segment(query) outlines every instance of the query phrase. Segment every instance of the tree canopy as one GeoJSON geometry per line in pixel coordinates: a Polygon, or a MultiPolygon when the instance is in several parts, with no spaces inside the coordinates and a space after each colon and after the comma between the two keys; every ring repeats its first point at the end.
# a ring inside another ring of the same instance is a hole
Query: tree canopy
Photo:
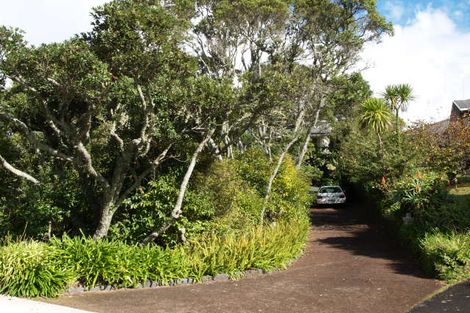
{"type": "MultiPolygon", "coordinates": [[[[88,214],[92,212],[95,239],[106,236],[115,214],[124,201],[151,178],[181,162],[187,164],[172,214],[175,219],[180,218],[187,184],[199,159],[211,160],[233,157],[234,153],[243,153],[247,147],[259,145],[280,164],[272,174],[266,189],[266,207],[269,203],[271,186],[288,151],[316,125],[319,119],[332,105],[327,99],[338,89],[333,80],[354,65],[364,44],[392,31],[391,26],[377,11],[375,1],[283,0],[198,1],[116,0],[93,9],[93,30],[60,43],[31,46],[24,41],[20,30],[0,26],[0,130],[9,135],[0,139],[0,162],[7,171],[45,188],[47,173],[59,173],[57,181],[72,181],[70,194],[81,194],[70,215],[85,213],[77,206],[86,206],[88,214]]],[[[22,182],[10,182],[19,189],[22,182]]],[[[304,156],[298,156],[300,165],[304,156]]],[[[161,230],[148,230],[158,234],[161,230]]]]}

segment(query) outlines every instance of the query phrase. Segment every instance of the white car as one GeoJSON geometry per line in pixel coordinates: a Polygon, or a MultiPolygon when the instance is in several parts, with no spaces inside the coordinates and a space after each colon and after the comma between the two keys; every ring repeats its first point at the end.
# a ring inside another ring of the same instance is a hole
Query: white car
{"type": "Polygon", "coordinates": [[[317,194],[317,204],[344,204],[346,201],[346,196],[344,192],[341,188],[340,186],[321,186],[317,194]]]}

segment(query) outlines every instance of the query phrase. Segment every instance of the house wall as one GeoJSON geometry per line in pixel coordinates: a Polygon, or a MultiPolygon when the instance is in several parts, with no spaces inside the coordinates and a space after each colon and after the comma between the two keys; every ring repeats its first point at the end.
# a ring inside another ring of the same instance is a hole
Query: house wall
{"type": "Polygon", "coordinates": [[[462,117],[462,113],[453,102],[450,117],[450,121],[455,121],[460,118],[462,117]]]}

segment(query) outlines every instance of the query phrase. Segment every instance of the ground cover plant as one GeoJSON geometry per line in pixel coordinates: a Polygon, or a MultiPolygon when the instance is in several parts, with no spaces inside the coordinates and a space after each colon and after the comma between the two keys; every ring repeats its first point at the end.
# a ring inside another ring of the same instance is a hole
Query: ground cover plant
{"type": "Polygon", "coordinates": [[[114,288],[126,287],[131,288],[143,285],[150,281],[154,284],[167,285],[181,279],[191,279],[197,282],[207,275],[227,274],[234,278],[240,277],[246,269],[262,269],[268,271],[284,268],[302,253],[308,235],[309,223],[307,217],[302,220],[280,221],[274,224],[249,228],[243,233],[227,233],[223,236],[211,234],[207,234],[192,240],[186,244],[170,248],[164,248],[153,245],[131,245],[124,242],[104,239],[96,241],[91,238],[79,237],[54,238],[49,244],[34,241],[14,243],[1,247],[0,270],[0,291],[13,296],[34,297],[38,296],[55,297],[70,287],[78,284],[88,288],[106,286],[114,288]]]}
{"type": "Polygon", "coordinates": [[[274,184],[273,199],[266,207],[266,218],[262,221],[260,213],[263,209],[263,182],[267,182],[272,164],[264,153],[254,150],[231,160],[217,161],[196,175],[185,204],[187,215],[161,237],[158,246],[152,243],[142,244],[150,224],[152,228],[158,223],[164,223],[171,217],[165,216],[165,207],[169,206],[177,189],[176,181],[171,173],[153,182],[147,188],[129,199],[128,215],[115,225],[109,239],[96,240],[85,235],[54,237],[45,242],[31,241],[5,241],[1,247],[0,268],[0,288],[3,293],[18,296],[57,296],[69,287],[77,284],[89,288],[108,286],[114,288],[133,288],[151,281],[155,284],[166,285],[181,279],[201,280],[203,276],[224,273],[236,278],[241,276],[244,270],[261,269],[268,271],[284,268],[300,255],[306,242],[309,228],[310,176],[297,168],[289,155],[280,169],[279,178],[274,184]],[[185,227],[185,240],[181,241],[179,227],[185,227]]]}

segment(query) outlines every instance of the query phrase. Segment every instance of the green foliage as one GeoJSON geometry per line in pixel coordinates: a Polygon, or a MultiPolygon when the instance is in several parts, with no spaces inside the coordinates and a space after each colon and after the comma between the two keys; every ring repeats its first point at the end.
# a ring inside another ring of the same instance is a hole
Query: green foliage
{"type": "Polygon", "coordinates": [[[428,217],[426,213],[427,211],[431,211],[437,206],[441,205],[445,199],[446,193],[445,189],[446,183],[442,178],[442,176],[432,172],[425,172],[418,170],[411,174],[407,175],[390,185],[383,186],[390,191],[389,195],[393,201],[399,204],[401,211],[411,213],[422,222],[425,222],[428,217]]]}
{"type": "Polygon", "coordinates": [[[307,239],[309,227],[308,218],[298,220],[284,220],[268,225],[264,225],[248,228],[243,233],[233,232],[223,234],[207,234],[198,236],[185,245],[180,245],[170,249],[152,245],[130,245],[120,241],[110,240],[95,240],[84,237],[71,237],[53,238],[49,244],[25,241],[16,243],[7,243],[0,248],[0,292],[16,296],[34,297],[38,296],[55,297],[74,281],[89,288],[97,286],[127,287],[131,288],[150,280],[161,285],[169,284],[178,279],[192,278],[199,282],[204,275],[214,275],[220,273],[226,273],[237,278],[242,271],[253,268],[269,270],[286,267],[292,260],[300,255],[307,239]]]}
{"type": "Polygon", "coordinates": [[[377,98],[370,98],[363,103],[362,108],[361,124],[366,128],[370,128],[371,129],[378,134],[383,133],[391,123],[392,114],[385,101],[385,100],[377,98]]]}
{"type": "Polygon", "coordinates": [[[378,213],[388,228],[422,260],[425,267],[443,279],[452,280],[465,279],[469,278],[468,230],[470,226],[470,206],[465,194],[460,194],[458,189],[449,191],[449,178],[456,174],[465,162],[465,153],[467,149],[467,135],[464,125],[450,125],[446,132],[446,139],[424,126],[416,127],[402,134],[399,125],[398,114],[413,97],[410,86],[393,86],[387,89],[386,97],[387,105],[394,111],[396,120],[395,135],[391,132],[388,126],[391,118],[390,112],[387,113],[387,123],[374,123],[375,112],[384,109],[384,100],[369,100],[364,105],[359,123],[350,123],[348,131],[340,142],[339,153],[339,163],[343,179],[352,184],[354,189],[358,190],[357,197],[368,202],[375,204],[378,213]],[[363,132],[358,128],[361,124],[372,128],[378,137],[376,141],[372,133],[363,132]]]}
{"type": "MultiPolygon", "coordinates": [[[[178,182],[181,176],[175,172],[172,172],[162,176],[157,180],[149,182],[148,186],[134,195],[125,202],[126,207],[120,215],[116,217],[117,221],[111,228],[111,234],[112,238],[134,243],[140,242],[147,236],[149,232],[155,229],[158,229],[173,218],[170,216],[178,191],[178,182]]],[[[178,236],[178,227],[184,227],[187,231],[189,237],[206,229],[208,222],[215,216],[215,210],[212,198],[203,191],[197,192],[189,190],[184,203],[184,216],[178,220],[177,224],[164,234],[160,239],[160,243],[173,245],[179,241],[178,236]]]]}
{"type": "Polygon", "coordinates": [[[268,215],[275,219],[284,218],[290,219],[301,218],[306,215],[310,205],[312,203],[312,199],[309,193],[311,185],[311,177],[308,172],[305,172],[296,168],[295,162],[291,156],[287,156],[275,181],[273,187],[273,191],[268,208],[268,215]]]}
{"type": "Polygon", "coordinates": [[[76,275],[76,279],[83,285],[90,288],[100,285],[110,285],[116,287],[134,287],[150,279],[164,283],[179,277],[185,277],[188,273],[184,258],[180,256],[181,252],[179,248],[171,250],[153,246],[130,245],[120,241],[101,240],[97,241],[90,238],[80,237],[69,238],[65,236],[61,239],[53,239],[52,245],[63,252],[61,261],[67,268],[71,268],[76,275]]]}
{"type": "Polygon", "coordinates": [[[423,239],[421,239],[420,244],[423,251],[423,258],[428,267],[434,270],[440,278],[450,281],[457,281],[462,279],[466,279],[470,277],[470,232],[464,233],[459,233],[453,232],[449,233],[437,232],[432,232],[425,235],[423,239]]]}
{"type": "MultiPolygon", "coordinates": [[[[266,185],[274,165],[264,153],[257,149],[250,150],[233,160],[226,160],[215,164],[206,181],[201,183],[201,187],[206,189],[208,193],[212,193],[220,218],[215,222],[221,225],[228,225],[222,221],[232,223],[231,229],[242,229],[244,225],[255,225],[260,223],[260,213],[263,208],[266,185]],[[226,212],[224,217],[220,212],[226,212]]],[[[277,178],[274,183],[271,198],[268,204],[267,213],[271,221],[286,219],[302,218],[307,215],[307,210],[312,200],[309,194],[311,176],[307,173],[296,168],[293,160],[289,155],[283,163],[277,178]]]]}
{"type": "Polygon", "coordinates": [[[46,244],[33,241],[23,241],[10,243],[4,246],[0,247],[0,293],[13,296],[32,297],[42,296],[49,297],[54,297],[60,294],[74,280],[74,274],[61,262],[64,256],[61,250],[46,244]]]}
{"type": "Polygon", "coordinates": [[[200,277],[203,273],[213,275],[219,273],[226,273],[235,277],[244,270],[254,268],[258,268],[266,270],[272,270],[278,268],[285,268],[293,259],[300,255],[307,239],[309,226],[308,220],[305,219],[297,221],[282,221],[270,225],[253,227],[248,229],[242,233],[229,233],[223,236],[209,234],[197,239],[191,243],[188,252],[192,259],[193,271],[200,277]]]}
{"type": "Polygon", "coordinates": [[[446,231],[450,231],[454,230],[458,231],[467,230],[470,226],[470,217],[469,204],[465,200],[465,195],[462,196],[449,194],[447,188],[448,181],[441,175],[431,172],[420,170],[403,177],[393,183],[383,185],[385,193],[382,205],[385,209],[384,214],[391,215],[401,219],[406,213],[411,213],[415,221],[414,222],[416,226],[425,231],[437,227],[441,230],[446,231]]]}
{"type": "Polygon", "coordinates": [[[331,101],[334,105],[334,115],[340,119],[351,119],[357,106],[358,107],[365,101],[372,96],[372,91],[368,82],[364,79],[360,73],[354,73],[349,75],[344,75],[333,78],[332,83],[335,92],[331,94],[329,101],[331,101]]]}
{"type": "MultiPolygon", "coordinates": [[[[3,214],[0,218],[0,234],[24,235],[31,238],[40,239],[45,239],[50,235],[60,235],[65,231],[81,228],[85,230],[92,228],[94,215],[91,208],[87,206],[86,196],[90,196],[81,187],[77,173],[71,169],[55,168],[53,164],[47,163],[38,167],[36,177],[40,180],[41,185],[34,185],[14,177],[6,177],[5,196],[0,198],[0,208],[3,214]]],[[[20,162],[27,160],[20,158],[20,162]]]]}
{"type": "MultiPolygon", "coordinates": [[[[199,170],[191,184],[183,204],[183,217],[158,240],[161,245],[175,245],[179,240],[178,227],[184,227],[186,231],[186,237],[190,239],[204,232],[228,233],[234,231],[242,232],[260,223],[260,216],[264,203],[264,194],[267,182],[272,170],[273,165],[265,154],[259,150],[252,149],[232,160],[227,159],[210,163],[207,167],[199,170]]],[[[151,230],[158,229],[172,218],[170,214],[177,195],[180,178],[177,173],[171,172],[149,183],[147,187],[126,201],[126,208],[116,217],[117,221],[111,228],[111,233],[113,238],[133,243],[141,242],[151,230]]],[[[287,157],[274,184],[272,199],[269,204],[268,210],[271,221],[287,219],[301,218],[306,215],[306,209],[312,201],[309,195],[310,181],[310,176],[303,171],[296,169],[293,158],[287,157]]]]}

